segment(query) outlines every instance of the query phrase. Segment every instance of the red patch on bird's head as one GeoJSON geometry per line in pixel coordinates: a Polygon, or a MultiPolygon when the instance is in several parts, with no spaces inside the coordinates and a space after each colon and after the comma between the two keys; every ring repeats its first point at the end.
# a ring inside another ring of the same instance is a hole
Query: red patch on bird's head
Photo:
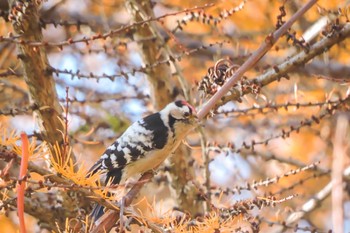
{"type": "Polygon", "coordinates": [[[196,114],[197,113],[195,108],[186,101],[185,100],[181,100],[181,104],[184,105],[188,106],[191,110],[193,114],[194,112],[196,114]]]}

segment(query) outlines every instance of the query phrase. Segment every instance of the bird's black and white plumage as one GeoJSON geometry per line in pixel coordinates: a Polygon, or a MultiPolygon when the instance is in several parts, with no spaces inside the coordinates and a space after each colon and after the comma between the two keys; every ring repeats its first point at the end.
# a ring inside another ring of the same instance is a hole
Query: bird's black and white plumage
{"type": "MultiPolygon", "coordinates": [[[[99,171],[106,175],[105,184],[112,181],[112,184],[123,184],[129,178],[135,175],[144,173],[157,167],[177,148],[188,132],[197,125],[197,118],[195,109],[185,101],[181,100],[169,104],[159,112],[150,115],[132,124],[113,144],[109,146],[101,157],[91,168],[88,174],[92,175],[99,171]]],[[[103,215],[103,207],[96,205],[92,213],[92,217],[96,220],[103,215]]]]}

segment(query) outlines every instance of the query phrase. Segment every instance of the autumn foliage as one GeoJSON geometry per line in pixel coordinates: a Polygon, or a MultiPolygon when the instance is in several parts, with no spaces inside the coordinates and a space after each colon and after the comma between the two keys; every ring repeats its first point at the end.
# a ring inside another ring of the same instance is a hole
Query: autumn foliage
{"type": "Polygon", "coordinates": [[[294,232],[349,232],[349,144],[350,68],[349,64],[350,8],[347,1],[286,0],[185,1],[128,1],[97,0],[77,1],[7,0],[0,3],[0,229],[5,232],[103,232],[111,230],[131,232],[294,232]],[[185,99],[196,107],[202,125],[189,134],[177,151],[155,172],[147,173],[130,181],[125,185],[101,185],[99,173],[87,178],[87,171],[109,145],[134,121],[161,108],[175,99],[185,99]],[[90,221],[89,214],[96,201],[110,209],[99,222],[90,221]],[[111,190],[115,195],[107,195],[111,190]]]}

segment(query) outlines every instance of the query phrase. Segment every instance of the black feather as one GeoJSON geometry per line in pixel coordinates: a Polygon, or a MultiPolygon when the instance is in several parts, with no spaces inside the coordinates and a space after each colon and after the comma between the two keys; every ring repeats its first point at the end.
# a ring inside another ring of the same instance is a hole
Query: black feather
{"type": "MultiPolygon", "coordinates": [[[[144,157],[144,153],[143,153],[135,147],[131,147],[130,145],[127,145],[127,147],[130,151],[131,156],[131,160],[134,161],[138,160],[140,157],[144,157]]],[[[144,146],[146,145],[141,145],[141,146],[144,150],[149,151],[148,147],[144,146]]]]}
{"type": "MultiPolygon", "coordinates": [[[[93,175],[97,172],[101,170],[106,169],[107,171],[106,177],[103,185],[107,185],[110,181],[114,184],[118,184],[120,182],[121,178],[121,173],[123,168],[126,163],[126,161],[124,157],[124,152],[122,151],[118,151],[117,149],[113,150],[109,149],[114,145],[116,149],[117,147],[118,149],[118,142],[114,142],[111,146],[107,148],[103,155],[107,155],[106,158],[102,158],[91,167],[88,173],[88,177],[93,175]],[[113,153],[116,157],[116,161],[111,161],[111,156],[113,153]],[[117,165],[117,167],[113,166],[117,165]]],[[[97,204],[95,204],[92,211],[90,215],[93,220],[95,221],[101,217],[104,214],[105,208],[104,206],[97,204]]],[[[107,193],[107,197],[108,196],[112,195],[109,193],[107,193]]]]}
{"type": "MultiPolygon", "coordinates": [[[[108,172],[107,173],[104,185],[107,185],[110,180],[112,184],[119,184],[122,174],[122,168],[117,168],[119,169],[114,169],[108,172]]],[[[101,205],[97,204],[96,203],[91,213],[91,217],[96,221],[97,220],[103,215],[105,211],[105,207],[101,205]]],[[[108,198],[111,194],[109,192],[106,194],[108,198]]]]}
{"type": "Polygon", "coordinates": [[[97,172],[102,169],[102,165],[101,161],[102,163],[101,159],[99,160],[91,167],[87,173],[86,177],[88,178],[89,177],[93,176],[97,172]]]}
{"type": "MultiPolygon", "coordinates": [[[[145,156],[146,152],[156,149],[160,149],[164,148],[168,138],[168,129],[161,118],[160,113],[156,113],[146,117],[142,120],[138,122],[141,126],[150,131],[152,131],[152,135],[146,135],[142,132],[136,132],[141,136],[153,136],[152,140],[153,144],[152,146],[147,146],[141,142],[137,141],[137,138],[133,138],[136,140],[138,146],[142,148],[142,150],[128,144],[128,145],[119,144],[119,141],[121,144],[123,140],[119,138],[116,142],[106,149],[100,160],[90,169],[89,174],[91,175],[95,174],[98,170],[106,170],[107,172],[105,182],[106,186],[111,180],[112,184],[119,184],[121,180],[122,176],[122,172],[124,168],[128,162],[135,161],[145,156]],[[131,161],[127,161],[123,149],[127,148],[131,152],[128,152],[131,157],[131,161]],[[113,161],[112,158],[116,158],[113,161]]],[[[101,217],[104,213],[105,208],[97,203],[92,210],[91,216],[95,221],[101,217]]],[[[173,127],[175,119],[169,119],[172,127],[173,127]]],[[[107,195],[111,195],[109,192],[107,195]]]]}
{"type": "Polygon", "coordinates": [[[167,141],[168,135],[168,129],[162,121],[160,113],[155,113],[144,118],[142,125],[144,127],[148,130],[152,130],[153,132],[153,138],[154,144],[153,146],[158,149],[162,149],[165,145],[167,141]]]}
{"type": "Polygon", "coordinates": [[[106,185],[107,185],[109,181],[110,182],[115,185],[120,183],[122,176],[122,168],[117,168],[119,169],[114,169],[108,172],[107,172],[105,184],[106,185]]]}
{"type": "Polygon", "coordinates": [[[184,106],[184,101],[180,100],[176,101],[175,100],[175,105],[181,108],[182,107],[184,106]]]}
{"type": "Polygon", "coordinates": [[[104,213],[105,207],[101,205],[97,204],[96,204],[93,209],[90,215],[93,220],[94,221],[98,220],[104,213]]]}
{"type": "Polygon", "coordinates": [[[174,138],[175,136],[175,130],[174,125],[176,121],[176,119],[171,115],[169,115],[168,123],[171,131],[172,131],[173,135],[174,138]]]}

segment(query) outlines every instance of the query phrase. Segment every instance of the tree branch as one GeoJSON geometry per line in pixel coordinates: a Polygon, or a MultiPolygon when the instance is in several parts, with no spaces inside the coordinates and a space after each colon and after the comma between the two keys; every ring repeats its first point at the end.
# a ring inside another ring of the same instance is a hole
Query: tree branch
{"type": "Polygon", "coordinates": [[[317,0],[311,0],[300,9],[285,23],[277,30],[266,37],[264,42],[261,45],[237,70],[221,88],[216,94],[212,96],[210,100],[202,107],[198,113],[199,120],[203,119],[214,107],[230,90],[233,86],[243,75],[247,71],[255,65],[272,47],[279,38],[286,33],[295,21],[299,18],[317,2],[317,0]]]}
{"type": "MultiPolygon", "coordinates": [[[[203,203],[197,200],[197,192],[194,186],[190,186],[189,177],[194,177],[195,173],[193,168],[188,166],[191,157],[190,152],[185,146],[180,145],[171,158],[172,165],[169,172],[173,178],[174,182],[171,183],[171,187],[175,190],[176,195],[175,199],[179,208],[190,213],[194,216],[203,213],[203,203]]],[[[147,77],[153,91],[152,95],[153,103],[158,109],[166,106],[169,102],[173,101],[176,96],[179,84],[174,82],[169,64],[161,64],[151,69],[147,74],[147,77]]],[[[150,22],[137,30],[136,34],[138,39],[147,38],[156,36],[157,40],[146,43],[145,42],[141,48],[144,60],[146,64],[155,64],[157,61],[169,58],[171,62],[172,54],[170,54],[170,49],[164,49],[164,41],[157,29],[155,22],[150,22]]],[[[133,16],[135,22],[148,20],[145,17],[153,16],[153,10],[149,1],[142,1],[142,3],[131,0],[127,2],[127,7],[133,16]]],[[[187,84],[180,78],[182,88],[186,88],[187,84]]],[[[176,61],[173,61],[175,68],[176,66],[176,61]]],[[[187,92],[187,90],[183,90],[183,92],[187,92]]]]}
{"type": "MultiPolygon", "coordinates": [[[[322,189],[306,202],[305,202],[299,210],[292,213],[286,218],[285,225],[287,226],[291,226],[295,224],[307,214],[311,212],[321,204],[331,193],[334,182],[330,181],[327,185],[322,188],[322,189]]],[[[350,174],[350,167],[348,167],[344,170],[343,175],[344,177],[349,178],[350,174]]],[[[279,229],[275,229],[274,233],[286,232],[284,231],[286,230],[285,226],[281,226],[277,228],[279,229]]]]}
{"type": "MultiPolygon", "coordinates": [[[[18,57],[20,60],[24,70],[24,78],[28,86],[32,102],[37,108],[36,112],[38,116],[40,129],[42,133],[44,140],[48,142],[50,146],[50,150],[54,152],[53,147],[57,142],[61,145],[63,145],[63,138],[60,132],[64,132],[64,127],[61,122],[60,119],[62,112],[62,108],[59,103],[56,92],[55,83],[52,75],[47,72],[48,68],[50,67],[46,52],[44,47],[33,47],[24,43],[22,44],[18,44],[18,57]]],[[[11,10],[10,18],[15,32],[20,36],[21,40],[28,41],[42,41],[42,33],[39,21],[38,5],[36,4],[41,1],[28,1],[24,2],[15,0],[9,0],[9,3],[11,10]]],[[[54,157],[56,162],[68,159],[69,158],[60,158],[54,157]]],[[[73,160],[75,161],[73,154],[72,156],[73,160]]],[[[56,157],[55,153],[51,153],[56,157]]]]}
{"type": "MultiPolygon", "coordinates": [[[[262,87],[279,80],[283,77],[289,72],[307,63],[315,57],[327,51],[332,47],[348,38],[350,35],[350,24],[345,24],[343,28],[339,31],[335,33],[332,37],[326,37],[321,40],[310,47],[309,52],[302,51],[281,64],[269,69],[263,74],[255,78],[257,84],[258,84],[262,87]]],[[[244,93],[240,93],[237,89],[233,94],[226,96],[222,98],[222,103],[226,103],[232,100],[236,100],[240,98],[242,94],[247,94],[248,92],[244,93]]]]}
{"type": "MultiPolygon", "coordinates": [[[[108,232],[112,229],[116,222],[119,217],[119,211],[112,210],[108,210],[98,221],[95,228],[90,232],[93,233],[101,233],[108,232]]],[[[124,207],[128,207],[132,202],[135,197],[139,192],[145,183],[151,179],[152,179],[153,175],[153,173],[149,172],[143,175],[127,194],[124,198],[124,207]]]]}
{"type": "MultiPolygon", "coordinates": [[[[53,191],[49,193],[40,192],[36,192],[29,197],[26,197],[24,201],[25,212],[39,219],[42,227],[54,230],[53,227],[61,227],[61,230],[66,228],[65,227],[66,218],[76,218],[78,214],[79,209],[88,209],[92,201],[96,202],[111,209],[116,208],[113,204],[106,200],[105,200],[90,190],[81,188],[77,186],[71,181],[52,173],[41,166],[36,165],[32,162],[28,162],[28,168],[29,172],[34,172],[44,177],[51,185],[47,184],[47,186],[53,188],[61,186],[59,185],[63,185],[67,188],[60,193],[53,191]],[[52,203],[58,203],[56,205],[52,203]]],[[[19,171],[19,165],[22,159],[14,152],[9,150],[4,146],[0,145],[0,169],[3,169],[7,163],[2,163],[2,161],[9,161],[14,160],[13,164],[8,173],[7,177],[18,177],[19,171]]],[[[40,189],[46,186],[41,186],[39,181],[38,183],[27,182],[32,184],[25,190],[30,193],[35,190],[40,189]]],[[[12,198],[8,204],[12,206],[16,206],[16,198],[12,198]]]]}

